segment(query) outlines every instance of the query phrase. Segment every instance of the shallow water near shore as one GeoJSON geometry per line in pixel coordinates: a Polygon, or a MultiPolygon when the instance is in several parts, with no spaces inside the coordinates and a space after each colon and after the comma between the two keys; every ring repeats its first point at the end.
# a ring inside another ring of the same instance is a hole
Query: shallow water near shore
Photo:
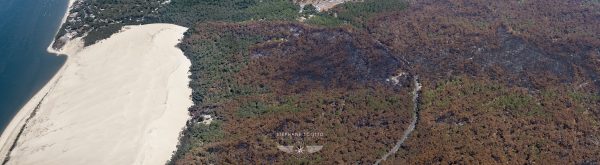
{"type": "Polygon", "coordinates": [[[0,3],[0,132],[4,131],[5,127],[24,104],[39,90],[46,84],[65,62],[67,56],[58,56],[54,54],[47,53],[46,49],[52,41],[67,8],[68,0],[1,0],[0,3]]]}

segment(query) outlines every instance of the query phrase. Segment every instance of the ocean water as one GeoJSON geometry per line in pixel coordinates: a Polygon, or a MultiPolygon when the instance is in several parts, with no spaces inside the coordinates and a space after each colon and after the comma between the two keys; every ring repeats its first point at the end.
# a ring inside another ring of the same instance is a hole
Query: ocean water
{"type": "Polygon", "coordinates": [[[0,131],[3,131],[6,126],[22,106],[39,90],[44,86],[65,62],[66,57],[48,53],[46,51],[60,25],[61,20],[67,8],[68,0],[0,0],[0,131]]]}

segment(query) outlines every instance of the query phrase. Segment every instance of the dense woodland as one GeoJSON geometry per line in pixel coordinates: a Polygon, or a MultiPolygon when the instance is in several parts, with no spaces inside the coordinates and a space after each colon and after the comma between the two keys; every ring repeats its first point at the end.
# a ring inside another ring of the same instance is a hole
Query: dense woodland
{"type": "Polygon", "coordinates": [[[87,46],[92,44],[98,41],[109,37],[120,30],[125,25],[136,25],[146,23],[157,22],[158,18],[158,14],[157,11],[160,7],[165,5],[165,0],[77,0],[73,5],[69,15],[56,36],[56,41],[53,46],[56,49],[61,48],[63,45],[65,40],[77,37],[83,37],[84,43],[87,46]]]}
{"type": "Polygon", "coordinates": [[[392,147],[412,120],[412,78],[419,75],[423,88],[419,102],[419,120],[415,130],[397,153],[381,163],[389,164],[599,164],[600,160],[600,29],[600,2],[592,0],[537,0],[501,1],[467,0],[366,0],[362,2],[347,2],[325,12],[317,12],[308,4],[301,13],[300,6],[286,0],[172,0],[167,3],[156,1],[135,5],[138,0],[91,0],[75,7],[81,21],[67,22],[63,29],[83,29],[79,35],[87,34],[85,44],[92,44],[111,35],[123,25],[158,22],[174,23],[191,28],[179,46],[192,62],[190,86],[193,90],[194,106],[189,109],[192,119],[182,133],[180,144],[169,164],[371,164],[392,147]],[[290,155],[277,150],[276,145],[293,145],[299,141],[308,144],[324,144],[323,151],[306,155],[290,155]],[[306,131],[323,132],[323,137],[293,139],[277,137],[276,132],[306,131]],[[209,125],[199,123],[206,114],[215,115],[216,121],[209,125]],[[107,18],[108,23],[89,18],[92,14],[97,18],[107,18]],[[107,5],[115,7],[108,10],[107,5]]]}
{"type": "Polygon", "coordinates": [[[409,9],[399,12],[379,15],[370,21],[368,28],[371,34],[394,52],[413,64],[414,73],[420,75],[424,84],[419,125],[413,135],[391,162],[409,164],[450,163],[473,164],[497,164],[501,163],[520,164],[540,163],[545,164],[597,164],[600,160],[599,126],[600,108],[598,90],[598,59],[600,51],[600,22],[599,3],[591,1],[428,1],[414,2],[409,9]]]}
{"type": "MultiPolygon", "coordinates": [[[[287,0],[271,0],[267,1],[257,0],[220,0],[216,1],[212,0],[78,0],[74,5],[70,15],[56,37],[58,39],[69,33],[73,32],[75,37],[83,37],[86,46],[107,38],[120,30],[122,26],[155,23],[171,23],[183,26],[190,27],[197,23],[209,21],[220,21],[239,22],[255,20],[293,20],[303,13],[299,13],[300,7],[287,0]]],[[[58,41],[53,47],[60,48],[63,44],[58,41]]]]}
{"type": "Polygon", "coordinates": [[[411,117],[410,86],[399,86],[385,81],[386,77],[402,69],[403,64],[364,33],[353,33],[348,29],[340,28],[336,30],[315,28],[299,24],[281,23],[250,23],[244,24],[222,23],[201,24],[191,31],[192,35],[183,41],[182,48],[190,58],[199,61],[199,65],[192,66],[192,87],[199,90],[194,95],[195,106],[190,109],[191,113],[198,118],[201,114],[211,114],[223,121],[219,126],[221,130],[212,130],[220,136],[213,139],[203,132],[195,130],[205,130],[208,126],[193,122],[184,135],[181,148],[174,158],[173,163],[249,163],[253,162],[272,163],[298,163],[298,162],[335,164],[353,162],[371,163],[389,149],[407,127],[411,117]],[[302,142],[328,146],[320,152],[292,159],[287,155],[276,148],[278,144],[287,145],[289,139],[274,137],[276,132],[304,132],[302,131],[323,132],[324,137],[303,139],[302,142]],[[197,141],[208,141],[212,143],[198,146],[197,141]]]}

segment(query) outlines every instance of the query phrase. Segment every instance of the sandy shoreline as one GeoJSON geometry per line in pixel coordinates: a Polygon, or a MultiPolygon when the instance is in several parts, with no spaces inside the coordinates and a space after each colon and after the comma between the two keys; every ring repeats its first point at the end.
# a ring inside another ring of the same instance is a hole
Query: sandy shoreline
{"type": "Polygon", "coordinates": [[[3,160],[10,150],[9,164],[164,164],[176,148],[179,134],[188,118],[187,108],[191,105],[188,73],[190,62],[176,46],[187,28],[168,24],[152,24],[138,26],[129,26],[122,31],[99,43],[83,48],[79,38],[69,43],[60,51],[69,56],[65,64],[46,86],[27,103],[13,119],[0,139],[0,155],[3,160]],[[19,137],[14,147],[13,142],[19,137]]]}
{"type": "Polygon", "coordinates": [[[168,24],[149,24],[151,25],[130,26],[106,40],[82,49],[77,39],[67,45],[63,51],[70,56],[66,63],[55,76],[18,114],[10,124],[13,129],[2,136],[2,156],[6,155],[10,149],[14,140],[18,135],[19,139],[10,153],[8,164],[164,164],[170,157],[177,145],[179,134],[188,118],[187,108],[193,104],[190,98],[191,90],[188,86],[188,73],[190,62],[176,46],[187,28],[168,24]],[[20,134],[23,124],[27,125],[20,134]],[[29,117],[35,109],[35,116],[29,117]]]}
{"type": "MultiPolygon", "coordinates": [[[[162,164],[171,157],[171,152],[175,150],[179,134],[188,118],[187,108],[193,104],[190,99],[191,91],[188,87],[188,71],[191,64],[179,49],[175,47],[187,29],[179,26],[166,24],[151,24],[153,25],[132,26],[108,39],[97,44],[84,48],[80,37],[66,43],[61,50],[51,49],[54,39],[47,49],[49,53],[69,55],[65,63],[47,84],[20,109],[0,137],[0,160],[7,164],[162,164]],[[108,93],[100,94],[104,91],[113,91],[108,93]],[[119,101],[114,98],[125,98],[119,101]],[[95,81],[88,80],[95,77],[95,81]]],[[[56,33],[65,22],[73,5],[78,0],[69,0],[68,8],[56,33]]]]}
{"type": "MultiPolygon", "coordinates": [[[[61,21],[60,25],[59,25],[57,30],[54,35],[55,37],[61,29],[62,26],[66,21],[69,15],[74,3],[79,0],[69,0],[68,4],[67,5],[67,9],[61,20],[61,21]]],[[[52,46],[54,44],[55,40],[54,38],[47,48],[47,52],[52,53],[57,55],[61,54],[65,54],[65,52],[61,52],[63,51],[53,49],[52,46]]]]}
{"type": "MultiPolygon", "coordinates": [[[[37,103],[41,101],[44,96],[56,82],[59,78],[62,71],[65,66],[63,65],[45,86],[36,93],[17,113],[6,127],[2,133],[0,137],[0,161],[3,161],[11,148],[14,141],[18,135],[21,129],[37,105],[37,103]]],[[[47,49],[47,52],[57,54],[74,53],[82,47],[82,43],[79,39],[75,39],[65,50],[65,52],[58,52],[52,49],[53,39],[47,49]]],[[[67,9],[55,34],[56,35],[66,20],[68,16],[73,4],[78,0],[69,0],[67,5],[67,9]]]]}

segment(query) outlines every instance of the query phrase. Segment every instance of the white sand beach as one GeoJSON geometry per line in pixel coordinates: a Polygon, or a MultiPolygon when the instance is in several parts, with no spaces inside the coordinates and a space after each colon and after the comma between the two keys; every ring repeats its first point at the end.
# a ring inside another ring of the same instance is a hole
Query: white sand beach
{"type": "Polygon", "coordinates": [[[9,164],[164,164],[176,148],[179,134],[189,117],[187,110],[191,104],[188,71],[191,64],[179,49],[175,47],[187,29],[176,25],[166,24],[149,24],[151,25],[129,26],[109,38],[91,46],[81,48],[81,42],[77,39],[68,43],[62,51],[69,56],[67,62],[50,82],[23,107],[0,138],[0,158],[4,158],[10,150],[9,164]],[[19,133],[23,125],[27,125],[21,134],[19,133]],[[19,137],[13,148],[12,146],[17,136],[19,137]]]}

